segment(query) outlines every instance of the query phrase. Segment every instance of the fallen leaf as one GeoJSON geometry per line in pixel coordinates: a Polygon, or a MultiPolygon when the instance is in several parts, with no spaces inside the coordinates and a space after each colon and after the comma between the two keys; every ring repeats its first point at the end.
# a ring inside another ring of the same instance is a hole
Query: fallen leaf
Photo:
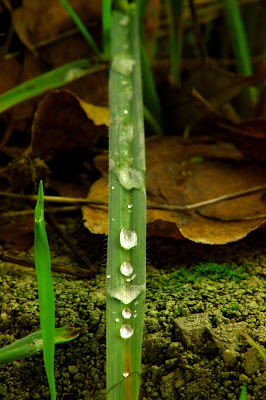
{"type": "Polygon", "coordinates": [[[7,224],[1,225],[0,230],[0,240],[4,245],[4,250],[11,249],[17,251],[24,251],[29,249],[33,245],[33,241],[34,235],[33,236],[34,228],[34,223],[33,216],[29,216],[7,224]]]}
{"type": "Polygon", "coordinates": [[[215,120],[216,117],[231,119],[237,123],[240,119],[233,108],[228,102],[237,95],[239,94],[242,89],[254,85],[258,85],[265,81],[266,75],[265,63],[262,64],[256,73],[252,76],[243,76],[229,72],[217,66],[213,60],[208,59],[204,62],[198,62],[190,69],[183,73],[188,77],[183,79],[181,88],[171,85],[164,85],[162,88],[162,102],[165,113],[165,119],[169,127],[170,131],[183,130],[187,125],[194,126],[198,124],[205,118],[215,120]],[[193,90],[200,95],[202,101],[200,102],[193,95],[193,90]]]}
{"type": "MultiPolygon", "coordinates": [[[[75,25],[68,12],[64,8],[60,1],[48,0],[40,0],[36,1],[28,0],[23,0],[22,5],[14,10],[12,16],[14,29],[22,42],[31,50],[34,51],[34,44],[49,37],[59,35],[57,34],[75,25]]],[[[101,17],[101,3],[92,1],[88,2],[81,0],[71,0],[71,6],[84,22],[92,18],[101,17]]]]}
{"type": "Polygon", "coordinates": [[[266,161],[266,119],[258,119],[256,120],[243,121],[238,123],[234,123],[229,121],[225,122],[221,122],[217,121],[217,125],[223,128],[222,134],[230,140],[249,158],[254,159],[260,161],[266,161]]]}
{"type": "MultiPolygon", "coordinates": [[[[228,155],[227,159],[217,157],[217,149],[211,144],[192,143],[188,145],[184,145],[179,137],[164,137],[147,141],[146,146],[147,181],[147,200],[149,205],[167,204],[169,205],[184,206],[245,190],[265,183],[265,169],[251,162],[233,158],[236,153],[234,148],[227,147],[228,155]]],[[[226,201],[194,210],[176,211],[147,209],[147,221],[149,225],[149,234],[169,237],[180,238],[180,235],[195,242],[210,244],[224,244],[239,240],[262,224],[265,220],[265,204],[261,192],[226,201]],[[169,233],[166,227],[166,223],[169,223],[169,233]],[[161,224],[158,220],[165,221],[161,224]],[[173,227],[173,222],[177,228],[173,227]]],[[[83,206],[83,215],[86,227],[93,233],[108,233],[107,206],[83,206]]],[[[92,201],[108,201],[108,180],[106,175],[93,184],[87,198],[92,201]]]]}
{"type": "Polygon", "coordinates": [[[58,90],[49,93],[40,103],[35,114],[32,129],[32,141],[31,146],[33,151],[44,156],[48,155],[52,155],[58,152],[65,152],[72,151],[76,148],[91,150],[93,142],[96,136],[106,134],[109,121],[109,110],[105,107],[96,106],[91,104],[87,104],[72,93],[64,90],[58,90]]]}

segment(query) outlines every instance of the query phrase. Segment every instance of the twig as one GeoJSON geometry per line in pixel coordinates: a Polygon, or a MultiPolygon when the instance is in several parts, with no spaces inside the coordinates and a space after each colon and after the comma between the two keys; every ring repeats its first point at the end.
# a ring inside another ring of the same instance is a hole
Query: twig
{"type": "MultiPolygon", "coordinates": [[[[92,274],[96,273],[95,269],[86,270],[82,268],[78,267],[69,267],[61,265],[52,265],[51,267],[52,271],[77,276],[88,279],[92,277],[92,274]]],[[[7,262],[12,263],[17,265],[34,269],[35,267],[34,261],[19,257],[7,254],[4,252],[0,252],[0,259],[7,262]]]]}
{"type": "Polygon", "coordinates": [[[89,264],[90,270],[93,269],[92,264],[92,263],[89,259],[89,258],[81,254],[79,250],[73,241],[72,242],[66,233],[65,233],[57,223],[51,214],[47,213],[46,214],[46,219],[47,221],[54,229],[59,235],[62,239],[73,252],[76,256],[82,263],[83,265],[88,266],[89,264]]]}
{"type": "Polygon", "coordinates": [[[195,34],[195,36],[198,48],[202,61],[204,61],[204,60],[206,56],[206,50],[202,40],[202,36],[200,30],[198,18],[197,14],[195,9],[194,0],[189,0],[189,7],[190,7],[192,23],[195,34]]]}
{"type": "Polygon", "coordinates": [[[205,218],[218,221],[231,222],[248,221],[260,219],[264,219],[266,218],[266,214],[261,214],[239,218],[220,217],[212,216],[207,215],[202,212],[197,210],[196,213],[201,216],[205,218]]]}
{"type": "MultiPolygon", "coordinates": [[[[27,209],[29,210],[13,211],[9,211],[2,214],[1,213],[1,217],[7,218],[10,217],[18,217],[22,216],[33,215],[34,213],[34,209],[27,209]]],[[[79,210],[80,208],[80,206],[66,206],[64,207],[50,207],[45,209],[45,212],[48,213],[66,212],[79,210]]]]}
{"type": "MultiPolygon", "coordinates": [[[[266,184],[239,191],[234,193],[221,196],[208,200],[200,202],[182,206],[176,205],[168,205],[164,204],[154,205],[148,204],[147,207],[149,209],[154,209],[174,211],[187,211],[196,209],[207,205],[214,204],[224,201],[248,195],[249,194],[265,190],[266,188],[266,184]]],[[[54,196],[44,196],[44,200],[48,202],[61,203],[69,203],[89,205],[96,206],[108,206],[108,202],[98,201],[93,201],[83,198],[77,198],[54,196]]],[[[4,192],[0,192],[0,196],[24,199],[34,201],[38,200],[36,195],[27,195],[14,193],[4,192]]]]}

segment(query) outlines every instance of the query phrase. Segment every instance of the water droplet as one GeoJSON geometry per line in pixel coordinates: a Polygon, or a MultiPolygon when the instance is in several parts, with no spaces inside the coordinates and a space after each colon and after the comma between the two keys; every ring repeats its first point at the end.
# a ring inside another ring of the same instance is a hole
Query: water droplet
{"type": "Polygon", "coordinates": [[[124,110],[124,114],[128,114],[128,110],[124,110]]]}
{"type": "Polygon", "coordinates": [[[132,313],[130,309],[131,308],[126,307],[122,310],[122,314],[125,319],[129,319],[131,317],[132,313]]]}
{"type": "Polygon", "coordinates": [[[120,320],[121,319],[117,318],[116,317],[115,322],[119,322],[120,320]]]}
{"type": "Polygon", "coordinates": [[[133,275],[125,280],[128,282],[129,282],[133,280],[134,279],[136,279],[134,278],[138,275],[137,274],[133,274],[133,275]]]}
{"type": "Polygon", "coordinates": [[[128,204],[128,209],[131,209],[133,205],[132,204],[128,204]]]}
{"type": "Polygon", "coordinates": [[[123,248],[127,250],[131,249],[133,247],[137,246],[137,236],[136,232],[125,228],[122,228],[120,234],[120,243],[123,248]]]}
{"type": "Polygon", "coordinates": [[[132,99],[133,95],[132,84],[131,86],[130,82],[124,81],[122,83],[123,86],[122,91],[123,96],[125,99],[130,101],[132,99]]]}
{"type": "Polygon", "coordinates": [[[134,303],[136,306],[138,303],[137,299],[134,303]]]}
{"type": "Polygon", "coordinates": [[[127,166],[129,165],[125,165],[118,168],[116,172],[118,178],[122,186],[127,190],[131,190],[132,188],[136,188],[141,190],[145,190],[144,177],[143,173],[133,168],[129,167],[127,166]]]}
{"type": "Polygon", "coordinates": [[[111,289],[107,287],[107,294],[112,297],[115,298],[120,301],[125,305],[129,304],[134,300],[142,293],[145,291],[145,284],[141,284],[143,285],[122,285],[111,289]]]}
{"type": "Polygon", "coordinates": [[[106,277],[107,279],[111,278],[111,274],[107,274],[106,277]]]}
{"type": "Polygon", "coordinates": [[[133,268],[131,264],[125,261],[125,262],[122,263],[120,267],[120,270],[123,275],[128,276],[132,274],[133,270],[133,268]]]}
{"type": "Polygon", "coordinates": [[[123,375],[124,377],[128,377],[129,376],[129,372],[124,372],[123,375]]]}
{"type": "Polygon", "coordinates": [[[122,338],[127,339],[125,338],[130,338],[133,334],[134,333],[134,329],[130,326],[132,325],[127,324],[123,324],[121,328],[120,329],[120,334],[122,338]]]}
{"type": "Polygon", "coordinates": [[[119,24],[122,26],[127,26],[129,23],[129,18],[128,16],[124,16],[120,18],[119,24]]]}
{"type": "Polygon", "coordinates": [[[110,188],[113,190],[116,188],[113,186],[110,188]]]}
{"type": "Polygon", "coordinates": [[[134,65],[136,64],[136,61],[132,58],[131,57],[126,55],[121,54],[116,56],[115,56],[112,63],[112,69],[126,76],[130,76],[131,72],[132,73],[134,65]]]}
{"type": "Polygon", "coordinates": [[[137,317],[137,313],[138,312],[134,311],[133,317],[137,317]]]}
{"type": "Polygon", "coordinates": [[[116,220],[114,218],[110,218],[112,219],[110,220],[114,222],[116,220]]]}

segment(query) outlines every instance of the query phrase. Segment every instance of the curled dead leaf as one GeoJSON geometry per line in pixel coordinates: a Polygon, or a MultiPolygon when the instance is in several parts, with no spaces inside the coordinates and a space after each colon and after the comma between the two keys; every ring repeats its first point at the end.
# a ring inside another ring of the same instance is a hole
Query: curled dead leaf
{"type": "MultiPolygon", "coordinates": [[[[172,205],[187,205],[229,194],[260,185],[265,184],[265,169],[253,163],[234,160],[231,154],[236,154],[235,149],[228,149],[228,159],[219,159],[217,149],[210,144],[200,145],[196,143],[189,145],[184,145],[179,137],[165,137],[152,140],[146,142],[147,184],[147,196],[149,205],[167,204],[172,205]]],[[[224,244],[239,240],[265,222],[265,202],[261,192],[257,192],[240,198],[223,201],[218,204],[206,206],[198,210],[176,211],[147,209],[148,234],[153,235],[180,238],[180,233],[184,237],[196,242],[208,244],[224,244]]],[[[108,233],[108,208],[104,206],[87,206],[82,208],[86,226],[93,233],[108,233]]],[[[92,185],[88,197],[91,201],[108,201],[108,180],[106,175],[92,185]]]]}
{"type": "Polygon", "coordinates": [[[109,110],[105,107],[101,107],[86,103],[70,92],[65,90],[56,90],[48,94],[40,103],[35,114],[32,129],[32,138],[31,147],[33,151],[44,156],[54,154],[57,152],[66,152],[78,147],[85,149],[90,150],[97,135],[102,135],[107,133],[107,126],[109,122],[109,110]]]}

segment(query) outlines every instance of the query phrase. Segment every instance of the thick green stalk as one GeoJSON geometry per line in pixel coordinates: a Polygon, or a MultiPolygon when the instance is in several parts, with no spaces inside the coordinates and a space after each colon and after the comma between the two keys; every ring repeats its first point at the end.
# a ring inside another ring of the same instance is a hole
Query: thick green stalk
{"type": "Polygon", "coordinates": [[[135,7],[131,5],[127,14],[116,12],[112,13],[111,45],[111,64],[109,92],[110,96],[109,164],[109,220],[107,266],[107,400],[137,400],[139,395],[141,364],[141,356],[146,276],[146,201],[145,178],[145,151],[142,98],[139,48],[138,23],[135,7]]]}
{"type": "Polygon", "coordinates": [[[43,355],[45,368],[52,400],[56,400],[56,395],[54,373],[55,332],[55,314],[54,295],[51,271],[51,266],[49,246],[45,228],[44,215],[44,209],[43,188],[42,181],[40,181],[37,204],[36,204],[34,216],[35,223],[34,234],[34,250],[35,262],[38,284],[38,291],[41,329],[43,345],[43,355]]]}

